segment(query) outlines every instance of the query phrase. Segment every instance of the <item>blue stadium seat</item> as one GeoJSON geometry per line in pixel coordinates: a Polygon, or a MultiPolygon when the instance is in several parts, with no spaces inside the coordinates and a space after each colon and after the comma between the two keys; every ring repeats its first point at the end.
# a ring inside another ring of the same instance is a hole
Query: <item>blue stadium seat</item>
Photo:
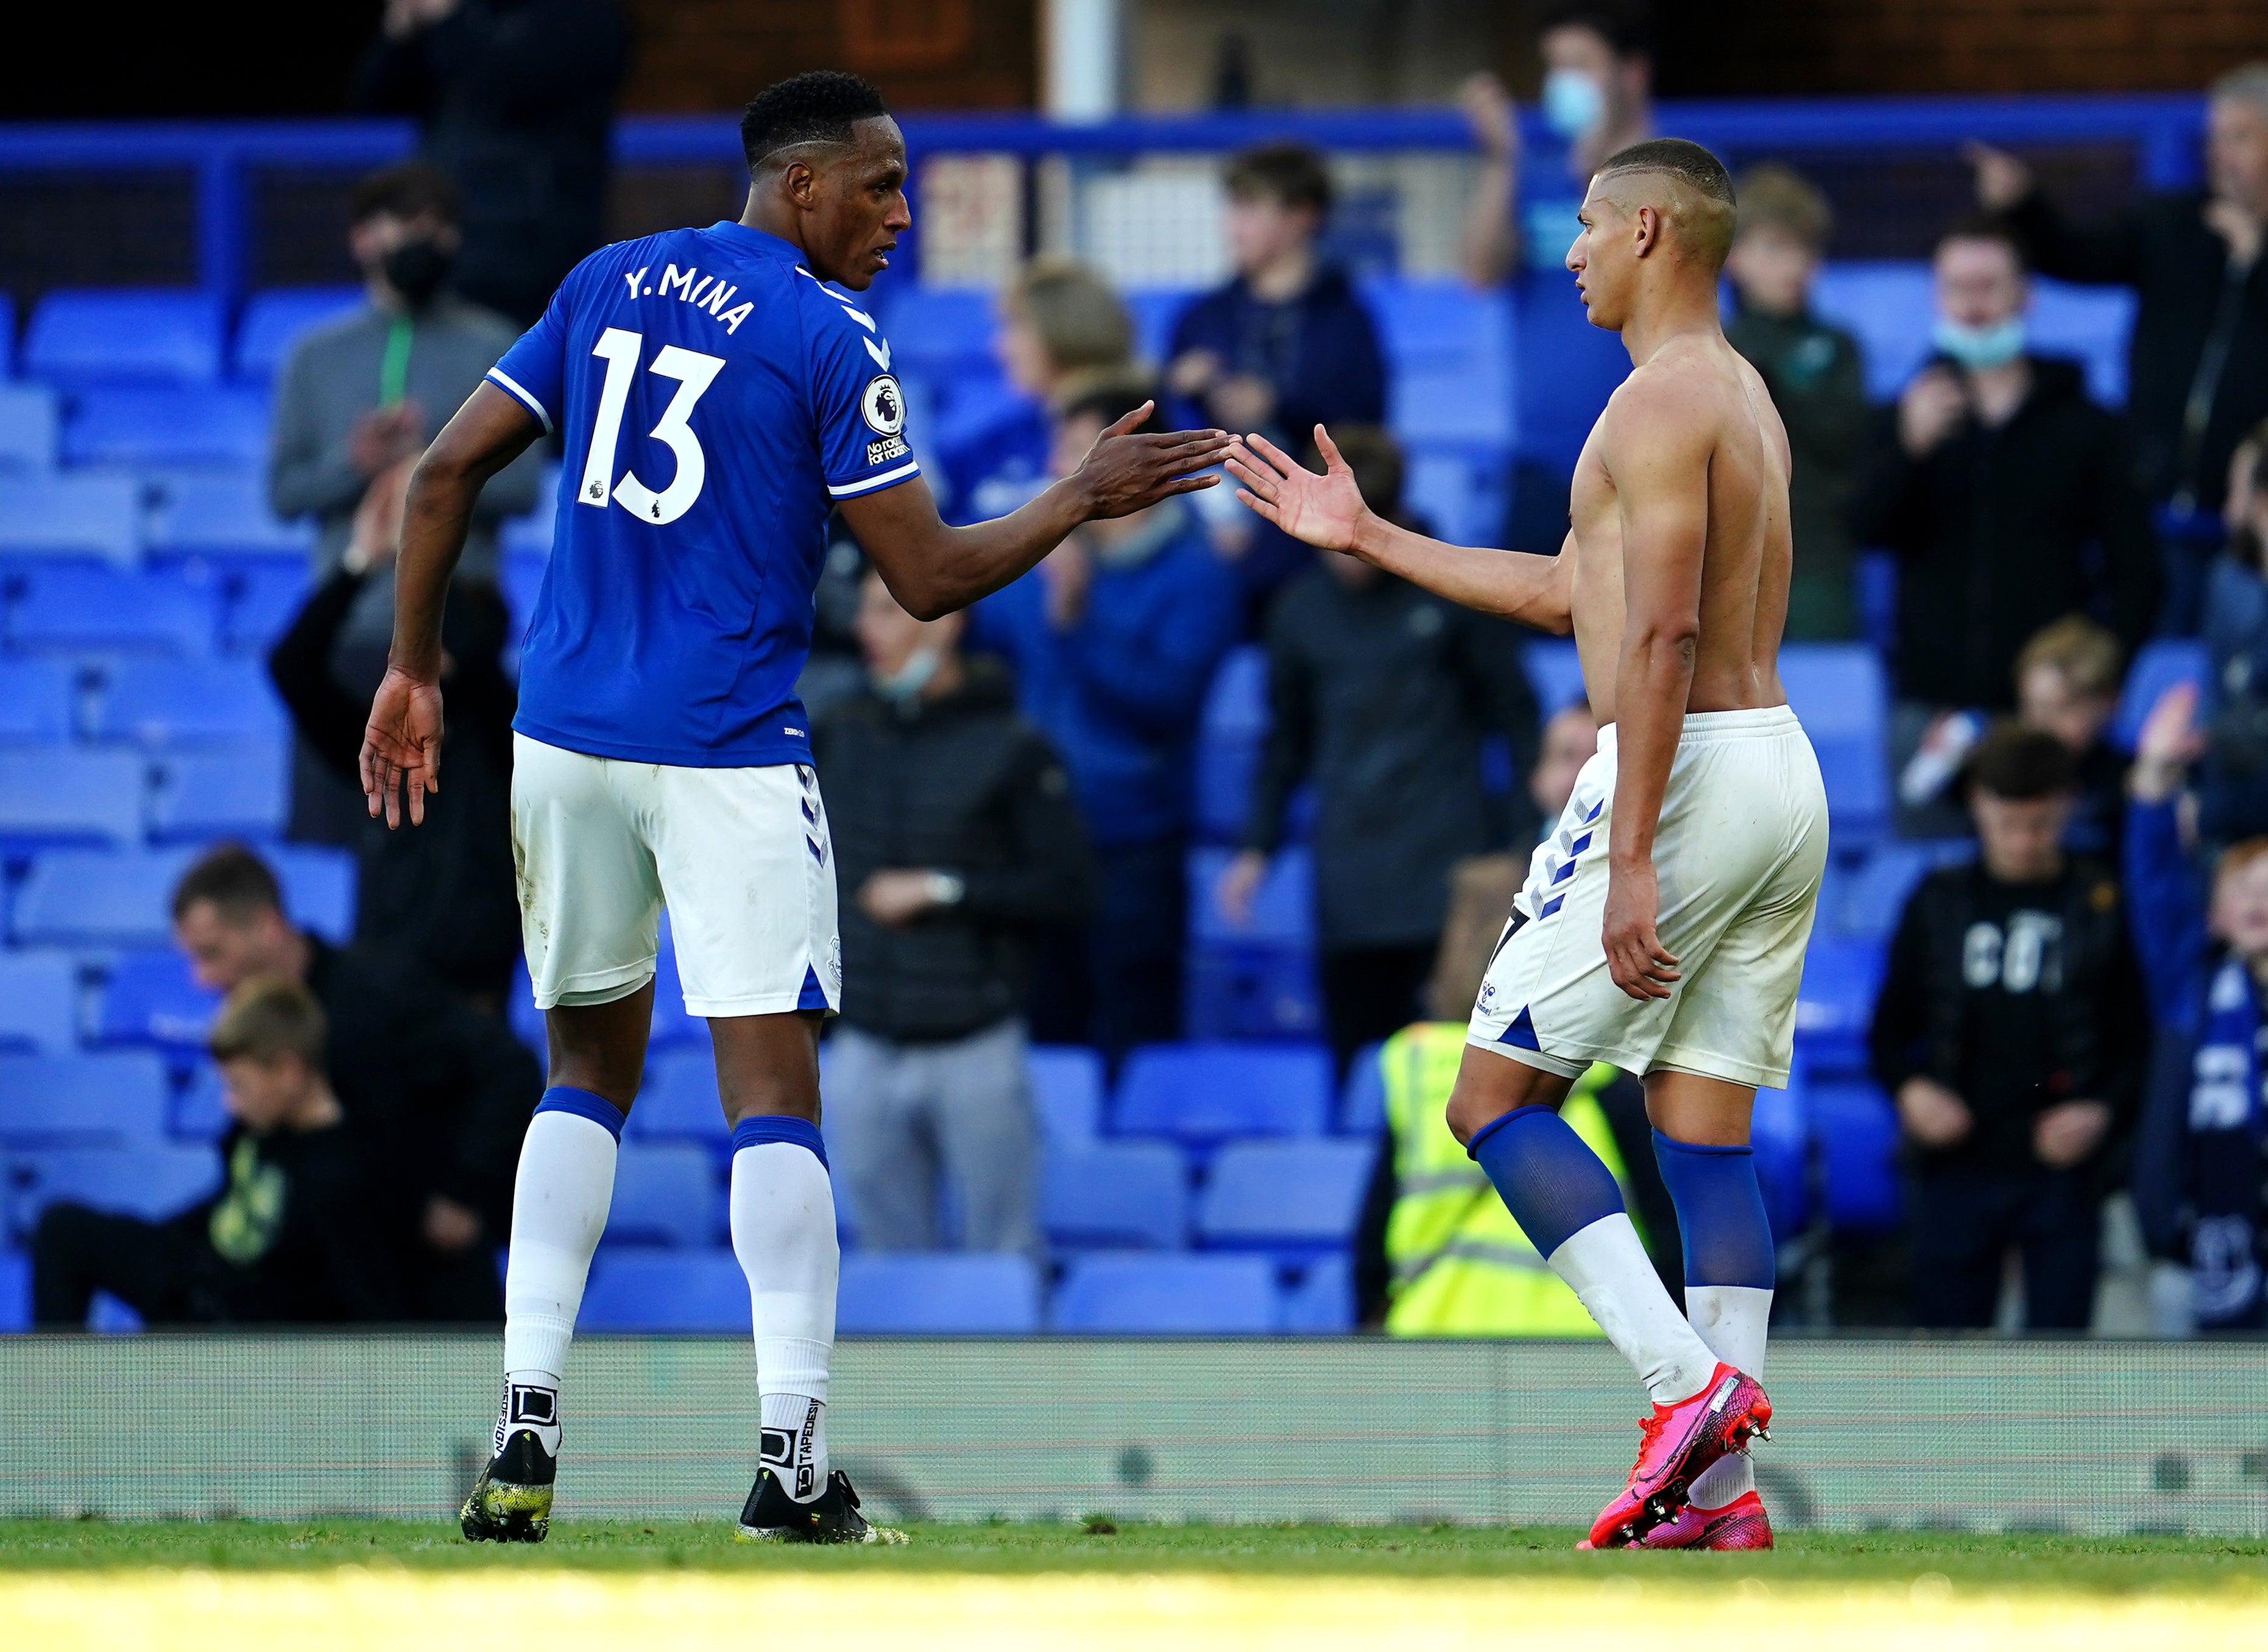
{"type": "Polygon", "coordinates": [[[1388,386],[1388,424],[1406,448],[1447,448],[1500,457],[1510,453],[1515,442],[1515,404],[1501,375],[1477,372],[1474,363],[1427,363],[1402,367],[1391,376],[1388,386]]]}
{"type": "Polygon", "coordinates": [[[602,1248],[596,1257],[578,1317],[578,1331],[648,1333],[702,1332],[749,1334],[752,1323],[751,1301],[746,1277],[729,1248],[704,1246],[698,1249],[602,1248]]]}
{"type": "Polygon", "coordinates": [[[61,290],[47,294],[33,313],[24,340],[21,371],[26,377],[73,385],[119,382],[211,383],[220,377],[225,307],[219,294],[192,289],[61,290]]]}
{"type": "Polygon", "coordinates": [[[696,1046],[704,1060],[712,1058],[711,1038],[705,1018],[690,1015],[685,1007],[683,990],[667,915],[665,911],[660,928],[656,962],[653,1010],[650,1036],[652,1046],[683,1045],[696,1046]]]}
{"type": "Polygon", "coordinates": [[[46,952],[0,952],[0,1050],[61,1057],[76,1050],[78,1040],[79,981],[77,962],[69,956],[46,952]]]}
{"type": "Polygon", "coordinates": [[[74,730],[79,671],[74,663],[57,659],[0,660],[0,744],[55,744],[70,741],[74,730]]]}
{"type": "Polygon", "coordinates": [[[140,551],[141,487],[132,476],[108,473],[39,476],[0,476],[0,557],[88,558],[124,565],[132,563],[140,551]]]}
{"type": "Polygon", "coordinates": [[[1281,1329],[1290,1334],[1319,1335],[1344,1334],[1354,1329],[1354,1306],[1351,1265],[1345,1252],[1333,1252],[1317,1257],[1307,1265],[1297,1282],[1282,1293],[1281,1329]]]}
{"type": "Polygon", "coordinates": [[[1180,1152],[1166,1143],[1116,1142],[1079,1147],[1049,1146],[1043,1158],[1040,1191],[1040,1222],[1053,1246],[1069,1250],[1155,1248],[1178,1250],[1186,1244],[1188,1229],[1188,1175],[1180,1152]]]}
{"type": "Polygon", "coordinates": [[[55,392],[44,386],[0,383],[0,473],[42,474],[52,470],[56,461],[58,418],[55,392]]]}
{"type": "Polygon", "coordinates": [[[1113,1124],[1120,1132],[1169,1135],[1200,1144],[1237,1135],[1315,1135],[1324,1132],[1329,1112],[1332,1073],[1329,1053],[1320,1047],[1187,1044],[1147,1045],[1132,1051],[1126,1062],[1116,1098],[1113,1124]]]}
{"type": "Polygon", "coordinates": [[[725,1142],[729,1136],[719,1099],[714,1055],[703,1045],[654,1051],[649,1058],[642,1087],[630,1116],[626,1134],[640,1141],[689,1139],[708,1144],[712,1149],[725,1142]]]}
{"type": "Polygon", "coordinates": [[[0,1244],[0,1334],[17,1334],[31,1330],[31,1280],[29,1258],[23,1251],[9,1245],[0,1244]]]}
{"type": "Polygon", "coordinates": [[[1815,933],[1808,949],[1797,1008],[1797,1040],[1815,1073],[1863,1070],[1867,1066],[1866,1042],[1884,964],[1883,948],[1878,942],[1850,940],[1815,933]]]}
{"type": "Polygon", "coordinates": [[[310,328],[357,310],[367,301],[364,290],[353,286],[276,288],[254,294],[246,303],[237,328],[232,355],[232,374],[242,382],[265,384],[276,373],[298,337],[310,328]]]}
{"type": "Polygon", "coordinates": [[[1584,701],[1587,692],[1582,680],[1580,661],[1572,640],[1528,638],[1523,642],[1522,664],[1537,700],[1540,716],[1546,719],[1565,707],[1584,701]]]}
{"type": "Polygon", "coordinates": [[[556,529],[556,508],[551,502],[555,496],[553,490],[547,488],[538,496],[546,502],[531,513],[506,519],[499,527],[498,544],[504,556],[533,558],[539,564],[548,561],[556,529]]]}
{"type": "Polygon", "coordinates": [[[231,653],[263,655],[297,616],[313,586],[305,564],[279,562],[274,564],[242,566],[230,572],[223,592],[219,632],[222,648],[231,653]]]}
{"type": "Polygon", "coordinates": [[[18,846],[107,842],[122,844],[137,842],[143,834],[147,786],[146,763],[139,756],[121,752],[92,752],[63,749],[35,750],[0,750],[0,843],[18,846]]]}
{"type": "Polygon", "coordinates": [[[1800,1230],[1809,1216],[1809,1084],[1800,1054],[1793,1065],[1789,1084],[1780,1088],[1757,1088],[1751,1111],[1750,1132],[1752,1159],[1775,1239],[1785,1243],[1800,1230]]]}
{"type": "Polygon", "coordinates": [[[1245,925],[1233,926],[1221,910],[1216,893],[1219,880],[1235,854],[1226,848],[1193,848],[1188,858],[1189,934],[1193,944],[1213,942],[1312,948],[1315,943],[1313,854],[1305,848],[1292,847],[1277,853],[1254,896],[1245,925]]]}
{"type": "Polygon", "coordinates": [[[1855,644],[1797,644],[1782,649],[1778,668],[1790,704],[1802,723],[1817,756],[1826,791],[1834,832],[1849,839],[1871,837],[1888,819],[1890,801],[1887,696],[1880,659],[1869,646],[1855,644]]]}
{"type": "MultiPolygon", "coordinates": [[[[171,892],[197,851],[182,848],[150,851],[54,850],[38,856],[18,891],[12,912],[11,933],[19,944],[155,948],[169,942],[171,892]]],[[[355,862],[350,852],[311,845],[282,844],[261,851],[283,887],[286,911],[293,921],[337,943],[351,935],[355,896],[355,862]]]]}
{"type": "Polygon", "coordinates": [[[856,1252],[842,1257],[836,1314],[838,1333],[887,1335],[990,1335],[1033,1333],[1041,1328],[1038,1273],[1028,1257],[1010,1254],[856,1252]]]}
{"type": "Polygon", "coordinates": [[[1189,861],[1189,944],[1185,962],[1185,1031],[1189,1037],[1208,1040],[1313,1038],[1321,1024],[1320,994],[1316,981],[1312,856],[1305,848],[1290,847],[1275,856],[1255,897],[1248,925],[1233,928],[1221,912],[1215,895],[1220,876],[1232,857],[1226,849],[1193,849],[1189,861]]]}
{"type": "Polygon", "coordinates": [[[147,1051],[109,1051],[89,1054],[0,1056],[0,1143],[11,1149],[131,1147],[162,1140],[170,1086],[164,1063],[147,1051]]]}
{"type": "Polygon", "coordinates": [[[1861,345],[1868,397],[1878,402],[1893,400],[1934,348],[1930,340],[1937,315],[1930,267],[1922,261],[1831,262],[1822,270],[1812,290],[1812,307],[1822,318],[1852,331],[1861,345]]]}
{"type": "Polygon", "coordinates": [[[1878,1231],[1897,1227],[1903,1217],[1903,1196],[1897,1165],[1900,1133],[1896,1111],[1889,1097],[1870,1082],[1841,1082],[1812,1086],[1808,1098],[1814,1147],[1819,1156],[1827,1220],[1837,1229],[1878,1231]]]}
{"type": "Polygon", "coordinates": [[[1049,1329],[1063,1334],[1228,1335],[1269,1333],[1277,1328],[1279,1316],[1273,1267],[1267,1259],[1254,1256],[1130,1254],[1095,1253],[1071,1261],[1051,1303],[1049,1329]]]}
{"type": "Polygon", "coordinates": [[[1336,1127],[1340,1134],[1367,1138],[1373,1137],[1387,1127],[1385,1079],[1380,1058],[1383,1044],[1374,1042],[1359,1049],[1350,1061],[1340,1095],[1336,1127]]]}
{"type": "Polygon", "coordinates": [[[610,1243],[693,1247],[711,1244],[725,1235],[725,1208],[712,1156],[699,1147],[682,1143],[630,1143],[618,1152],[612,1205],[605,1236],[610,1243]]]}
{"type": "Polygon", "coordinates": [[[178,1141],[213,1141],[224,1134],[232,1122],[225,1104],[222,1079],[217,1066],[208,1059],[198,1062],[186,1088],[174,1097],[167,1118],[168,1133],[178,1141]]]}
{"type": "Polygon", "coordinates": [[[1224,1147],[1214,1160],[1197,1207],[1196,1228],[1201,1243],[1215,1248],[1274,1250],[1281,1254],[1344,1247],[1351,1240],[1378,1149],[1375,1142],[1334,1140],[1233,1142],[1224,1147]]]}
{"type": "Polygon", "coordinates": [[[2032,282],[2032,306],[2026,328],[2031,347],[2043,354],[2076,357],[2085,366],[2089,394],[2108,407],[2124,407],[2127,393],[2128,344],[2137,299],[2132,288],[2083,286],[2035,276],[2032,282]]]}
{"type": "Polygon", "coordinates": [[[1040,1046],[1029,1048],[1026,1065],[1042,1142],[1064,1147],[1093,1142],[1101,1132],[1103,1113],[1104,1071],[1099,1053],[1082,1046],[1040,1046]]]}
{"type": "Polygon", "coordinates": [[[210,653],[215,635],[216,613],[210,594],[180,579],[90,564],[49,562],[26,568],[12,583],[5,619],[8,645],[18,651],[49,653],[134,653],[196,656],[210,653]]]}
{"type": "Polygon", "coordinates": [[[1173,331],[1182,314],[1201,294],[1197,290],[1181,288],[1147,288],[1125,291],[1120,295],[1133,323],[1137,358],[1162,365],[1167,361],[1173,331]]]}
{"type": "Polygon", "coordinates": [[[204,475],[182,474],[167,477],[159,490],[148,540],[149,553],[157,557],[284,558],[295,568],[305,567],[313,539],[313,528],[306,522],[287,522],[275,516],[269,507],[264,481],[257,472],[204,475]]]}
{"type": "Polygon", "coordinates": [[[2206,644],[2194,639],[2157,639],[2146,644],[2137,653],[2128,671],[2119,703],[2109,731],[2110,742],[2122,751],[2132,753],[2150,711],[2170,688],[2184,682],[2205,692],[2212,667],[2206,644]]]}
{"type": "Polygon", "coordinates": [[[223,465],[253,467],[263,461],[269,447],[269,409],[265,391],[234,386],[136,386],[95,387],[75,393],[67,404],[61,444],[65,462],[77,465],[165,466],[223,465]]]}
{"type": "Polygon", "coordinates": [[[0,377],[11,376],[15,370],[17,321],[16,306],[13,297],[0,292],[0,377]]]}
{"type": "Polygon", "coordinates": [[[1197,745],[1196,813],[1200,837],[1211,842],[1233,842],[1241,832],[1248,809],[1251,784],[1270,721],[1267,700],[1267,667],[1264,649],[1250,645],[1232,651],[1217,670],[1202,711],[1197,745]]]}
{"type": "Polygon", "coordinates": [[[151,1045],[174,1050],[202,1050],[221,997],[196,985],[184,955],[170,943],[122,953],[111,962],[97,1020],[97,1037],[104,1044],[151,1045]]]}
{"type": "Polygon", "coordinates": [[[1416,450],[1408,454],[1403,501],[1405,509],[1425,523],[1435,535],[1456,543],[1490,545],[1500,542],[1508,512],[1507,472],[1501,458],[1452,450],[1416,450]]]}
{"type": "Polygon", "coordinates": [[[257,741],[279,745],[289,730],[288,715],[262,663],[243,660],[122,660],[105,669],[91,734],[97,739],[134,741],[151,748],[257,741]]]}
{"type": "Polygon", "coordinates": [[[5,1161],[7,1227],[13,1234],[28,1235],[48,1203],[61,1201],[77,1202],[104,1212],[157,1220],[177,1214],[216,1191],[223,1176],[219,1156],[208,1146],[160,1145],[152,1144],[129,1148],[85,1148],[10,1153],[5,1161]]]}
{"type": "Polygon", "coordinates": [[[1972,839],[1887,841],[1874,844],[1857,865],[1832,880],[1836,899],[1831,908],[1828,903],[1828,889],[1822,887],[1821,918],[1824,926],[1839,935],[1886,941],[1896,927],[1909,896],[1924,876],[1935,868],[1974,859],[1977,846],[1972,839]]]}
{"type": "Polygon", "coordinates": [[[1362,282],[1362,293],[1377,327],[1381,348],[1391,367],[1464,364],[1476,371],[1501,372],[1509,364],[1512,316],[1509,300],[1501,290],[1484,291],[1454,279],[1417,280],[1385,278],[1362,282]]]}
{"type": "Polygon", "coordinates": [[[998,324],[995,304],[990,293],[973,289],[945,289],[909,286],[895,291],[888,300],[885,320],[897,372],[944,384],[966,376],[997,376],[998,370],[992,349],[998,324]]]}
{"type": "Polygon", "coordinates": [[[289,815],[289,748],[280,730],[274,738],[243,740],[219,746],[166,754],[154,761],[149,817],[151,838],[157,843],[202,843],[223,837],[266,842],[281,835],[289,815]]]}
{"type": "Polygon", "coordinates": [[[296,923],[342,945],[352,936],[357,890],[357,863],[352,851],[308,844],[287,844],[263,847],[261,853],[274,869],[282,886],[287,915],[296,923]]]}

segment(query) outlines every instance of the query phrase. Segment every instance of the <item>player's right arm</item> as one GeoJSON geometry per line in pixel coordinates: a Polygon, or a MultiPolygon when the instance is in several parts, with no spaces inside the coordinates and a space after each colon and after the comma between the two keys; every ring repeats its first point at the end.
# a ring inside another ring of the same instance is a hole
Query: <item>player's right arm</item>
{"type": "Polygon", "coordinates": [[[1284,532],[1318,548],[1349,553],[1462,606],[1560,635],[1572,630],[1571,586],[1572,559],[1453,545],[1400,528],[1367,509],[1348,466],[1320,424],[1314,433],[1327,469],[1320,476],[1300,465],[1257,434],[1236,440],[1226,464],[1241,483],[1238,498],[1284,532]]]}
{"type": "Polygon", "coordinates": [[[1197,474],[1220,462],[1231,439],[1220,431],[1134,434],[1152,409],[1147,402],[1102,432],[1077,470],[1010,515],[957,529],[943,523],[926,483],[918,475],[895,486],[840,499],[837,506],[894,597],[910,614],[926,622],[962,608],[1024,575],[1086,520],[1129,515],[1175,495],[1214,485],[1216,477],[1197,474]]]}

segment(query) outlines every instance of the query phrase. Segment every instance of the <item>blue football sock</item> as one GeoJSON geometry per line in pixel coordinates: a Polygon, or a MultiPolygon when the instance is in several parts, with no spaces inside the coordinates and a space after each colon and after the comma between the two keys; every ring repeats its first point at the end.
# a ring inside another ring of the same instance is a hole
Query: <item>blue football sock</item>
{"type": "Polygon", "coordinates": [[[1776,1280],[1775,1250],[1750,1147],[1693,1144],[1674,1140],[1657,1131],[1653,1134],[1657,1161],[1675,1209],[1684,1255],[1685,1280],[1689,1286],[1730,1286],[1770,1290],[1776,1280]]]}
{"type": "Polygon", "coordinates": [[[1624,1212],[1620,1189],[1604,1163],[1554,1109],[1539,1105],[1518,1108],[1479,1131],[1469,1145],[1469,1155],[1485,1171],[1506,1207],[1540,1255],[1548,1259],[1568,1237],[1602,1218],[1624,1212]]]}

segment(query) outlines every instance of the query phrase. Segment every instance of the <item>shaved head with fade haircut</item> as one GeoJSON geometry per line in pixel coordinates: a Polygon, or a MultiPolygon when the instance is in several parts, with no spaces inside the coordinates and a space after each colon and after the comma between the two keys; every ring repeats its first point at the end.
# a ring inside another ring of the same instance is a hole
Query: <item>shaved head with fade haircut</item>
{"type": "Polygon", "coordinates": [[[860,77],[843,71],[820,70],[798,75],[766,88],[745,107],[740,125],[744,153],[751,174],[780,151],[811,143],[848,144],[854,141],[856,122],[888,114],[880,90],[860,77]]]}
{"type": "Polygon", "coordinates": [[[1712,275],[1721,267],[1731,245],[1736,220],[1735,194],[1731,175],[1719,160],[1705,147],[1683,139],[1656,138],[1631,145],[1613,154],[1601,166],[1594,180],[1602,195],[1628,210],[1644,205],[1653,205],[1672,224],[1677,241],[1712,275]],[[1663,181],[1664,186],[1651,192],[1640,181],[1650,178],[1663,181]]]}

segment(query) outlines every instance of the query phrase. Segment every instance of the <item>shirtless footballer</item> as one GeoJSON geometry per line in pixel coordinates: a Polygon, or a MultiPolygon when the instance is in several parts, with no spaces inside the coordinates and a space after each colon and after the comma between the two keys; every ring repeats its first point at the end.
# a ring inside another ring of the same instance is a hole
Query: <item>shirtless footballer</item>
{"type": "Polygon", "coordinates": [[[1734,190],[1722,164],[1697,144],[1663,138],[1613,155],[1593,179],[1567,260],[1594,325],[1620,332],[1634,366],[1590,434],[1572,482],[1572,532],[1556,558],[1450,546],[1396,528],[1368,512],[1327,432],[1314,432],[1328,469],[1314,476],[1257,436],[1245,439],[1227,461],[1251,509],[1310,544],[1349,553],[1471,608],[1575,637],[1601,741],[1553,834],[1537,850],[1475,1009],[1447,1118],[1535,1247],[1633,1365],[1655,1403],[1629,1484],[1593,1523],[1588,1546],[1766,1547],[1772,1539],[1744,1449],[1772,1414],[1759,1383],[1774,1275],[1773,1245],[1747,1142],[1755,1088],[1786,1083],[1800,975],[1828,844],[1826,801],[1815,756],[1784,695],[1776,667],[1791,570],[1788,441],[1763,382],[1719,330],[1716,280],[1734,230],[1734,190]],[[1610,1174],[1557,1113],[1574,1079],[1595,1060],[1643,1074],[1658,1155],[1685,1240],[1688,1323],[1653,1273],[1610,1174]]]}

